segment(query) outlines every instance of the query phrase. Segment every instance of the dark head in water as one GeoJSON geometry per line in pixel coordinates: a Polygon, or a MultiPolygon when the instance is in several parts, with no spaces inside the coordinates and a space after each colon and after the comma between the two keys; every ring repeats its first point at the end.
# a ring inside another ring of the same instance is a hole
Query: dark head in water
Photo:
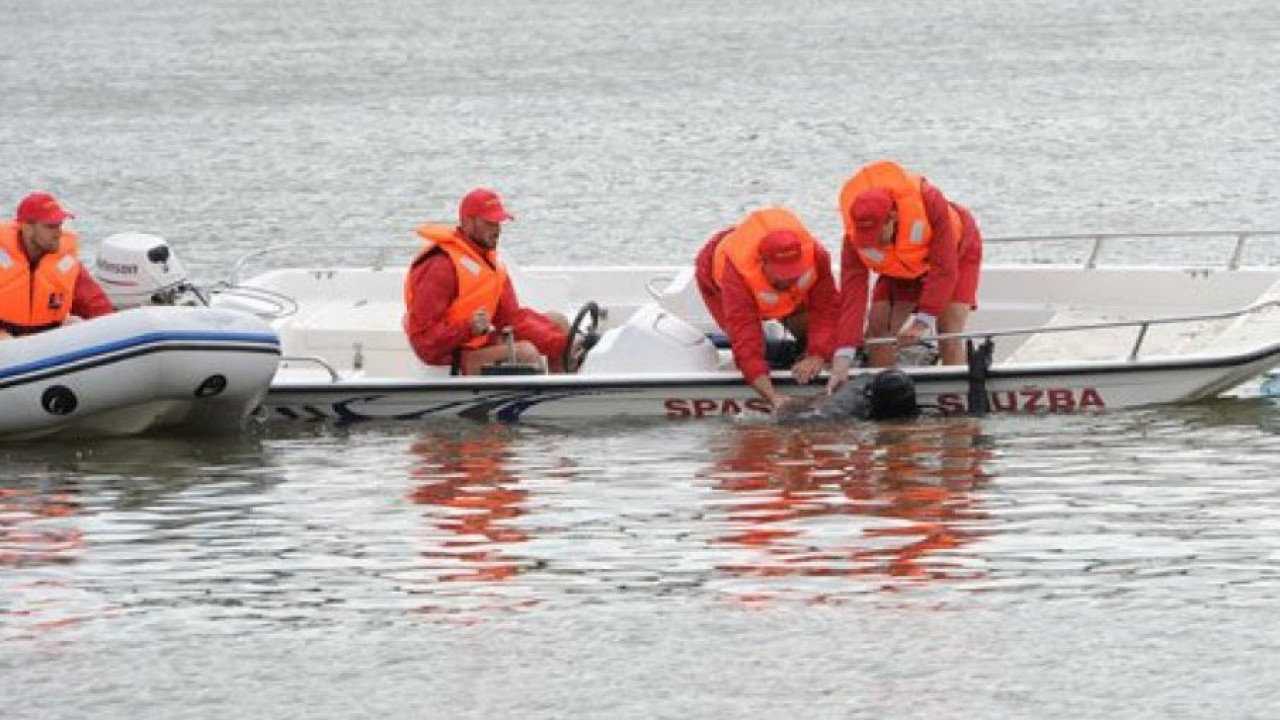
{"type": "Polygon", "coordinates": [[[920,410],[916,400],[914,383],[908,374],[899,370],[887,369],[875,374],[856,377],[845,383],[834,394],[815,397],[803,406],[783,409],[774,418],[779,422],[788,423],[834,421],[853,419],[860,420],[883,420],[916,416],[920,410]]]}
{"type": "Polygon", "coordinates": [[[869,402],[868,418],[877,420],[912,417],[919,413],[914,384],[909,375],[897,369],[887,369],[874,376],[867,391],[869,402]]]}

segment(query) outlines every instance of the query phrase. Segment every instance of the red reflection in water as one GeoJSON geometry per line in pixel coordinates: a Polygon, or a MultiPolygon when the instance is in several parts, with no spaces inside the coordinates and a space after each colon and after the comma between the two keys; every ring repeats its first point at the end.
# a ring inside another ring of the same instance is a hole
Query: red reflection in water
{"type": "Polygon", "coordinates": [[[974,491],[986,481],[981,465],[989,452],[982,447],[976,421],[960,420],[850,428],[789,430],[770,426],[736,427],[709,475],[717,488],[731,494],[722,515],[738,529],[719,540],[761,554],[750,562],[725,564],[720,569],[736,576],[883,577],[890,588],[898,578],[925,581],[968,579],[983,574],[950,555],[982,534],[976,523],[984,517],[974,491]],[[849,525],[832,524],[831,518],[849,518],[849,525]]]}
{"type": "Polygon", "coordinates": [[[420,436],[409,450],[420,459],[409,473],[417,485],[408,497],[412,502],[437,508],[429,516],[434,525],[450,534],[433,546],[421,552],[421,557],[436,561],[432,568],[440,581],[501,581],[516,575],[521,566],[503,553],[504,547],[528,541],[528,533],[507,524],[525,514],[528,491],[519,487],[519,480],[507,470],[511,428],[495,424],[469,427],[459,435],[440,433],[420,436]]]}
{"type": "Polygon", "coordinates": [[[82,512],[80,502],[69,493],[48,491],[35,487],[0,487],[0,574],[0,596],[8,600],[0,603],[0,619],[14,620],[14,626],[24,631],[50,630],[82,622],[88,617],[68,614],[62,606],[66,588],[63,583],[34,576],[27,580],[27,571],[72,564],[78,560],[85,543],[82,530],[67,525],[68,520],[82,512]]]}
{"type": "Polygon", "coordinates": [[[83,548],[83,537],[80,530],[46,523],[47,519],[64,518],[78,514],[80,505],[71,495],[63,493],[43,493],[30,487],[12,488],[0,487],[0,566],[13,568],[74,563],[78,551],[83,548]]]}

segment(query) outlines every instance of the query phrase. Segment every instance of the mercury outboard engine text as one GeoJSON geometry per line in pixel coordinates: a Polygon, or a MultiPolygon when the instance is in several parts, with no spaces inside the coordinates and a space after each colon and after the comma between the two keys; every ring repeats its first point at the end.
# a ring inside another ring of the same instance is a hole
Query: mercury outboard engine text
{"type": "Polygon", "coordinates": [[[186,272],[166,241],[159,236],[142,233],[119,233],[105,238],[100,246],[95,263],[94,273],[115,308],[119,310],[148,305],[178,305],[195,306],[208,304],[207,298],[194,286],[187,281],[186,272]]]}

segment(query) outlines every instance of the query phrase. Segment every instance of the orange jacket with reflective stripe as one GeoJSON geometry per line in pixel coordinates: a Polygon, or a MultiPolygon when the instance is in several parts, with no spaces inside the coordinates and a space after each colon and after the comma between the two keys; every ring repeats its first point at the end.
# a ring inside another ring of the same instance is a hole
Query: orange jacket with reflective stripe
{"type": "Polygon", "coordinates": [[[9,326],[25,334],[55,327],[63,323],[70,314],[76,283],[82,267],[78,259],[78,236],[73,232],[63,230],[58,251],[46,254],[32,267],[23,247],[19,224],[12,221],[0,224],[0,326],[9,326]]]}
{"type": "MultiPolygon", "coordinates": [[[[424,240],[425,245],[413,262],[437,248],[445,252],[454,265],[458,286],[458,295],[447,310],[447,317],[450,321],[467,323],[478,309],[485,308],[491,320],[496,316],[500,297],[507,280],[507,271],[493,252],[481,251],[463,237],[456,228],[439,225],[422,225],[415,232],[424,240]]],[[[463,344],[463,348],[472,349],[483,347],[488,341],[487,335],[477,335],[463,344]]],[[[412,305],[413,289],[407,282],[405,288],[405,299],[407,307],[412,305]]]]}
{"type": "MultiPolygon", "coordinates": [[[[846,183],[840,194],[840,209],[846,236],[857,251],[867,267],[879,274],[902,279],[915,279],[928,271],[929,246],[934,232],[928,221],[921,186],[922,178],[891,161],[879,161],[865,166],[846,183]],[[894,242],[887,248],[858,246],[855,240],[855,227],[851,213],[851,203],[860,193],[871,188],[880,188],[890,191],[898,214],[894,242]]],[[[962,227],[961,220],[955,208],[948,206],[948,215],[953,231],[950,235],[956,239],[960,238],[962,227]]]]}
{"type": "Polygon", "coordinates": [[[794,214],[782,208],[765,208],[751,213],[736,227],[718,243],[713,260],[713,278],[718,285],[723,285],[726,264],[731,264],[747,284],[751,291],[762,319],[778,319],[787,317],[804,305],[809,291],[818,278],[814,262],[814,249],[816,241],[794,214]],[[764,272],[759,253],[759,246],[766,234],[777,230],[786,230],[794,233],[800,238],[802,258],[807,270],[792,287],[784,291],[779,291],[771,285],[764,272]]]}

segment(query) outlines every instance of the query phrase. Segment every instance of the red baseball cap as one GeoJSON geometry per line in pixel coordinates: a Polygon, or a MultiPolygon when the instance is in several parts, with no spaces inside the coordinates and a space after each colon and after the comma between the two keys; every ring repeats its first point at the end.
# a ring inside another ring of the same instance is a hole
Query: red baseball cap
{"type": "Polygon", "coordinates": [[[25,197],[18,205],[15,215],[15,220],[20,223],[60,224],[65,220],[75,216],[65,210],[51,194],[44,192],[33,192],[25,197]]]}
{"type": "Polygon", "coordinates": [[[506,211],[498,194],[491,190],[484,188],[477,188],[467,193],[463,198],[459,207],[459,218],[476,217],[491,222],[498,223],[516,219],[506,211]]]}
{"type": "Polygon", "coordinates": [[[878,245],[882,229],[894,207],[894,202],[890,192],[882,188],[870,188],[856,196],[850,206],[850,211],[855,229],[855,243],[865,247],[878,245]]]}
{"type": "Polygon", "coordinates": [[[769,273],[780,280],[794,280],[803,275],[807,268],[804,264],[800,238],[793,232],[782,230],[776,230],[768,233],[761,241],[759,251],[761,259],[768,264],[769,273]]]}

